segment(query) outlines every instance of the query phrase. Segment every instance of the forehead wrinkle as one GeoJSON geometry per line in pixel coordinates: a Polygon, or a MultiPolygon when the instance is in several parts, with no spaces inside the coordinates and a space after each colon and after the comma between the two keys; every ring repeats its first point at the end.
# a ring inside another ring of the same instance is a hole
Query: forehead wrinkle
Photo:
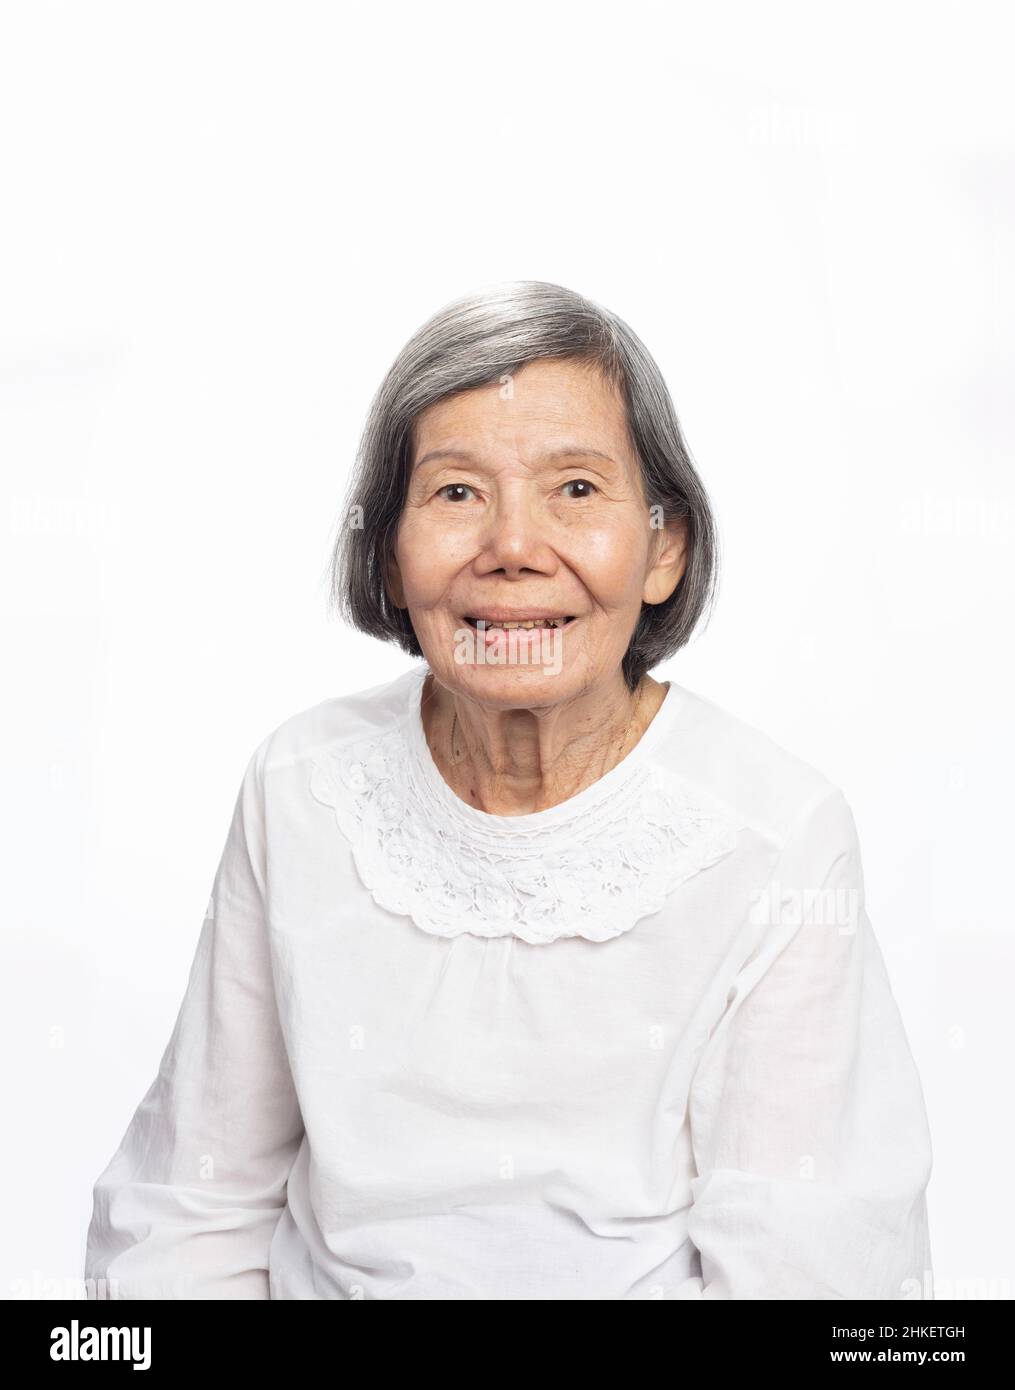
{"type": "MultiPolygon", "coordinates": [[[[545,451],[535,457],[530,461],[520,457],[516,460],[524,467],[532,468],[570,458],[594,458],[617,465],[623,462],[612,455],[592,447],[575,444],[557,446],[545,451]]],[[[449,447],[432,450],[414,464],[414,468],[418,468],[429,462],[433,462],[444,459],[451,461],[457,460],[482,466],[485,462],[482,456],[471,450],[449,447]]]]}
{"type": "Polygon", "coordinates": [[[631,451],[626,410],[614,383],[605,383],[597,372],[590,376],[586,364],[578,364],[577,382],[574,386],[574,367],[566,374],[573,379],[562,387],[542,380],[546,369],[535,363],[536,375],[520,374],[515,395],[500,397],[496,383],[437,401],[414,420],[412,431],[414,450],[419,447],[420,425],[436,426],[437,440],[447,430],[448,443],[429,449],[411,465],[413,470],[439,456],[489,467],[502,444],[509,445],[516,462],[530,471],[545,461],[580,456],[597,457],[627,471],[631,451]],[[588,426],[610,452],[582,442],[582,434],[588,426]],[[456,442],[455,435],[479,440],[477,450],[466,449],[456,442]],[[541,435],[559,440],[543,449],[541,435]],[[535,434],[529,454],[526,449],[526,437],[535,434]]]}
{"type": "Polygon", "coordinates": [[[631,452],[626,413],[621,409],[619,415],[597,398],[582,410],[582,403],[560,398],[496,401],[492,416],[487,405],[474,398],[449,399],[415,424],[412,435],[415,448],[424,447],[423,455],[413,464],[413,469],[442,456],[482,466],[493,466],[495,458],[502,450],[509,451],[517,463],[531,470],[546,461],[557,461],[571,457],[598,458],[626,470],[631,452]]]}

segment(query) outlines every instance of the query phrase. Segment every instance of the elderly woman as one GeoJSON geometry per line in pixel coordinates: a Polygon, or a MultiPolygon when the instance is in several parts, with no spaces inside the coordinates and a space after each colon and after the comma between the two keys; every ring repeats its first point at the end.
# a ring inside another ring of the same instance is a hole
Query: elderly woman
{"type": "Polygon", "coordinates": [[[394,362],[373,403],[332,568],[337,598],[354,625],[420,658],[392,682],[325,701],[285,721],[255,749],[242,782],[178,1020],[155,1079],[96,1186],[85,1268],[92,1296],[315,1299],[898,1299],[927,1296],[931,1268],[925,1196],[932,1157],[922,1089],[867,912],[855,823],[845,796],[828,778],[712,702],[649,671],[684,645],[711,602],[715,571],[715,524],[659,370],[638,337],[612,313],[558,285],[523,281],[450,304],[419,329],[394,362]]]}

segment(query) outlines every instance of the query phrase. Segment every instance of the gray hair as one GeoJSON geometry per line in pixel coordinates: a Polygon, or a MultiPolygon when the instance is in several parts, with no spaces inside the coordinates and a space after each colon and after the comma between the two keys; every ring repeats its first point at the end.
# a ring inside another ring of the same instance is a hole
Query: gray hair
{"type": "Polygon", "coordinates": [[[667,387],[656,363],[634,332],[618,317],[587,298],[558,285],[538,280],[503,283],[446,304],[409,338],[388,371],[371,404],[331,560],[331,601],[338,613],[360,631],[397,643],[414,657],[423,654],[407,612],[392,603],[385,581],[387,558],[394,543],[411,472],[412,429],[417,415],[435,402],[468,389],[497,382],[538,358],[568,358],[594,364],[620,391],[626,407],[629,433],[639,462],[645,499],[663,518],[686,518],[688,555],[685,571],[669,600],[656,605],[644,603],[623,661],[624,678],[632,691],[648,670],[684,646],[701,618],[709,614],[717,588],[719,543],[712,509],[685,442],[667,387]],[[368,519],[367,527],[350,524],[352,516],[368,519]]]}

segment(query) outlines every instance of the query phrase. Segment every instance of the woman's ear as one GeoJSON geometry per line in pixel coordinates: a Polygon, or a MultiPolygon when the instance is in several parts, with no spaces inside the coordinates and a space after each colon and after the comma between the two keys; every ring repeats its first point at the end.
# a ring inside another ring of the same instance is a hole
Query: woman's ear
{"type": "Polygon", "coordinates": [[[385,582],[389,597],[394,606],[401,609],[405,608],[404,588],[398,562],[393,550],[389,550],[384,569],[385,582]]]}
{"type": "Polygon", "coordinates": [[[664,602],[673,594],[685,571],[687,560],[687,517],[668,518],[661,527],[653,527],[653,539],[643,593],[643,601],[650,604],[658,604],[664,602]]]}

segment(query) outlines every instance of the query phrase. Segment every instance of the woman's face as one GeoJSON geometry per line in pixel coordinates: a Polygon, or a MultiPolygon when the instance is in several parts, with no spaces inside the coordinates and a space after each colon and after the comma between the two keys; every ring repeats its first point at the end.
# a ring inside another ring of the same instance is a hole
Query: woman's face
{"type": "Polygon", "coordinates": [[[508,380],[459,393],[428,408],[415,421],[411,476],[388,576],[393,601],[407,609],[426,660],[442,684],[491,708],[538,708],[571,700],[591,687],[615,681],[644,601],[657,604],[673,593],[684,568],[684,534],[680,524],[653,525],[628,433],[622,397],[596,368],[567,358],[531,362],[508,380]],[[493,624],[539,619],[565,621],[564,625],[509,631],[493,624]]]}

